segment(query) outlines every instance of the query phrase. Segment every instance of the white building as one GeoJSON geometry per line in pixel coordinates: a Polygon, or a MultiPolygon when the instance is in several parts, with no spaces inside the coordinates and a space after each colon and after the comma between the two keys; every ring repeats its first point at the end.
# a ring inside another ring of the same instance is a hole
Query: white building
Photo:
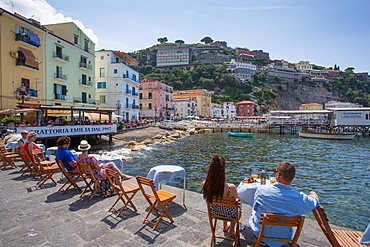
{"type": "Polygon", "coordinates": [[[166,66],[182,65],[189,64],[190,58],[190,50],[189,45],[183,44],[163,44],[157,47],[156,63],[157,67],[166,66]]]}
{"type": "Polygon", "coordinates": [[[332,108],[361,108],[364,106],[362,105],[356,104],[348,102],[328,101],[330,102],[325,103],[325,109],[332,108]]]}
{"type": "Polygon", "coordinates": [[[219,104],[215,103],[211,103],[211,107],[212,115],[213,118],[221,118],[223,117],[222,112],[223,114],[223,106],[219,104]]]}
{"type": "Polygon", "coordinates": [[[312,65],[308,62],[310,61],[299,61],[296,65],[296,69],[302,71],[307,71],[312,70],[312,65]]]}
{"type": "Polygon", "coordinates": [[[231,71],[236,77],[238,77],[242,80],[247,80],[251,81],[253,80],[253,76],[256,74],[256,70],[257,68],[255,65],[247,63],[240,62],[236,62],[235,59],[231,59],[231,61],[227,66],[227,70],[231,71]]]}
{"type": "Polygon", "coordinates": [[[327,110],[334,112],[333,113],[333,120],[332,125],[335,126],[370,126],[370,108],[368,107],[364,107],[362,108],[332,108],[327,110]]]}
{"type": "Polygon", "coordinates": [[[224,102],[223,105],[223,110],[222,117],[225,118],[233,119],[236,115],[236,107],[234,102],[224,102]]]}
{"type": "Polygon", "coordinates": [[[196,98],[194,97],[174,96],[173,101],[173,102],[175,105],[175,117],[178,118],[187,118],[188,116],[192,116],[194,117],[198,115],[197,112],[197,105],[196,98]]]}
{"type": "Polygon", "coordinates": [[[116,115],[117,114],[123,117],[123,120],[128,121],[135,119],[139,119],[139,97],[138,95],[140,82],[139,79],[139,71],[137,67],[138,63],[137,61],[125,53],[116,51],[106,50],[95,51],[96,58],[95,62],[96,68],[96,99],[100,101],[100,107],[109,107],[117,109],[116,115]]]}
{"type": "Polygon", "coordinates": [[[277,77],[284,81],[290,82],[294,82],[295,80],[300,81],[303,75],[303,74],[297,72],[295,69],[291,68],[285,68],[277,66],[271,64],[267,66],[267,67],[265,70],[266,77],[269,79],[271,79],[275,77],[277,77]]]}

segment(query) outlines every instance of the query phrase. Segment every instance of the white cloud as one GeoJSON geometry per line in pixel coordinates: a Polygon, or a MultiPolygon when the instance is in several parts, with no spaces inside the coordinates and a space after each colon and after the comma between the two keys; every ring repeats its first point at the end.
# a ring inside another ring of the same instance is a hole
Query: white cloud
{"type": "Polygon", "coordinates": [[[36,20],[41,22],[42,25],[60,23],[70,22],[74,22],[97,46],[98,38],[94,33],[92,29],[86,28],[84,24],[80,20],[75,20],[71,17],[67,17],[60,13],[55,9],[45,0],[0,0],[0,6],[10,12],[15,12],[27,18],[32,18],[36,20]]]}
{"type": "Polygon", "coordinates": [[[262,10],[279,9],[290,8],[292,7],[284,6],[259,6],[255,7],[215,7],[220,9],[235,10],[262,10]]]}

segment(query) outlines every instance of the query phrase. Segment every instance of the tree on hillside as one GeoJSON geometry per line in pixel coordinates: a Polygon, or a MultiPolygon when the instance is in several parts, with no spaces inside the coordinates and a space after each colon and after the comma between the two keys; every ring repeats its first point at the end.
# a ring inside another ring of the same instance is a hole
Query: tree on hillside
{"type": "Polygon", "coordinates": [[[186,43],[182,40],[176,40],[175,43],[178,44],[183,44],[186,43]]]}
{"type": "Polygon", "coordinates": [[[213,39],[207,36],[205,37],[199,41],[206,43],[204,44],[209,44],[213,42],[213,39]]]}
{"type": "Polygon", "coordinates": [[[164,44],[168,41],[167,37],[162,37],[164,38],[158,38],[157,41],[162,44],[164,44]]]}

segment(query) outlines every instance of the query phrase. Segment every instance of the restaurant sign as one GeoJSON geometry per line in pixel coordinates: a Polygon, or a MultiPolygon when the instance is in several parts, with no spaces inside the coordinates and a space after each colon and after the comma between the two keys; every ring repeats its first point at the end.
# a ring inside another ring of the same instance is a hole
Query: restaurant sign
{"type": "Polygon", "coordinates": [[[342,112],[342,117],[345,118],[362,118],[363,116],[362,117],[362,112],[342,112]]]}
{"type": "Polygon", "coordinates": [[[109,134],[116,133],[117,129],[116,125],[70,125],[66,126],[62,126],[44,127],[31,127],[17,128],[17,133],[21,133],[21,131],[26,130],[29,132],[33,132],[37,133],[38,137],[42,138],[46,138],[62,136],[71,136],[92,135],[109,134]]]}

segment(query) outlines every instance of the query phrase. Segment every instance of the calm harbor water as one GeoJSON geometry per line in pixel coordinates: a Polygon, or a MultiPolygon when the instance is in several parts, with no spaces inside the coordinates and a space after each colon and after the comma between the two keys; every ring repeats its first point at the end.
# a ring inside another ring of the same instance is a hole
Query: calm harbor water
{"type": "MultiPolygon", "coordinates": [[[[253,139],[229,137],[226,133],[217,133],[208,132],[182,139],[175,142],[153,145],[147,149],[139,152],[133,152],[128,155],[133,157],[133,160],[125,162],[124,172],[128,174],[146,176],[152,166],[166,164],[178,165],[184,167],[187,173],[187,189],[192,191],[199,192],[213,154],[218,153],[226,159],[226,166],[227,182],[238,184],[245,176],[249,176],[251,168],[265,169],[268,175],[272,175],[278,162],[287,160],[296,164],[297,174],[292,186],[297,190],[306,193],[312,190],[316,191],[320,197],[321,204],[325,207],[331,223],[362,231],[364,231],[370,220],[370,167],[369,162],[370,138],[364,137],[352,140],[331,140],[303,139],[293,135],[283,135],[260,133],[256,133],[253,139]]],[[[172,184],[178,187],[182,187],[182,179],[179,179],[172,184]]]]}

